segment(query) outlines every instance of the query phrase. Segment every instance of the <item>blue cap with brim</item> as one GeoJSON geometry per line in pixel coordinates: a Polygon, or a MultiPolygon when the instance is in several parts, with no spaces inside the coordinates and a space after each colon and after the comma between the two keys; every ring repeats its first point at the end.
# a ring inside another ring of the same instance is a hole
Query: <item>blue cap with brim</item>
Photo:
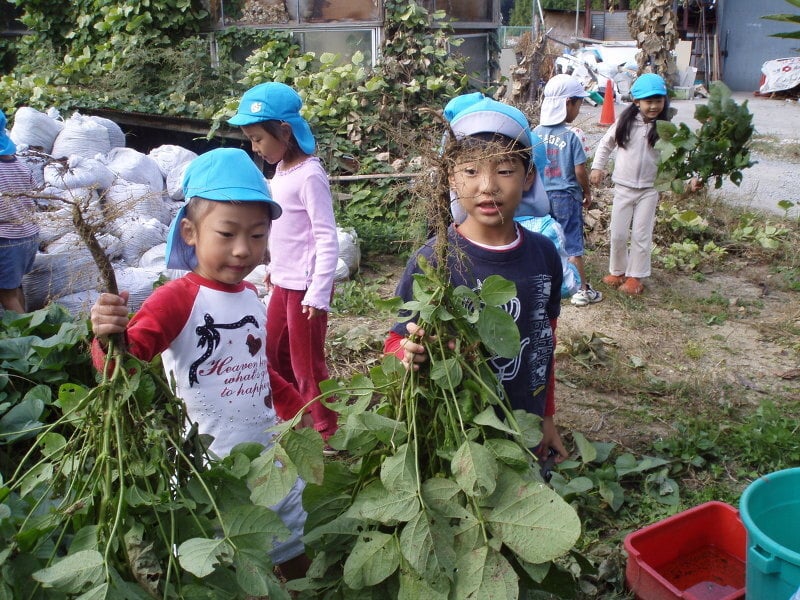
{"type": "Polygon", "coordinates": [[[276,120],[285,122],[289,124],[301,150],[307,154],[313,154],[316,147],[315,139],[308,123],[300,114],[303,99],[290,87],[280,82],[267,82],[255,86],[246,91],[243,95],[236,114],[227,122],[231,125],[238,126],[250,125],[269,120],[276,120]]]}
{"type": "MultiPolygon", "coordinates": [[[[515,217],[530,216],[543,216],[550,213],[550,204],[541,179],[541,174],[547,163],[546,151],[540,138],[531,131],[527,118],[519,109],[485,96],[477,92],[454,97],[445,107],[444,116],[450,123],[450,127],[457,139],[483,133],[498,133],[518,142],[526,148],[531,148],[533,162],[536,168],[536,175],[534,183],[528,191],[524,192],[520,205],[515,213],[515,217]]],[[[451,194],[451,210],[455,222],[460,224],[467,216],[454,194],[451,194]]]]}
{"type": "MultiPolygon", "coordinates": [[[[195,197],[218,202],[262,202],[268,206],[271,219],[277,219],[282,213],[282,209],[272,198],[264,176],[247,153],[243,149],[229,148],[219,148],[203,154],[192,160],[184,173],[183,182],[183,192],[187,201],[195,197]]],[[[180,223],[186,215],[185,204],[177,213],[171,224],[167,238],[166,265],[170,269],[192,270],[198,266],[194,247],[187,245],[181,236],[180,223]]]]}
{"type": "Polygon", "coordinates": [[[667,96],[667,90],[666,83],[662,77],[653,73],[646,73],[639,76],[634,82],[630,90],[631,97],[635,100],[643,99],[658,96],[667,96]]]}
{"type": "Polygon", "coordinates": [[[12,155],[16,153],[16,145],[11,139],[7,130],[6,131],[7,119],[3,111],[0,111],[0,156],[8,155],[12,155]]]}

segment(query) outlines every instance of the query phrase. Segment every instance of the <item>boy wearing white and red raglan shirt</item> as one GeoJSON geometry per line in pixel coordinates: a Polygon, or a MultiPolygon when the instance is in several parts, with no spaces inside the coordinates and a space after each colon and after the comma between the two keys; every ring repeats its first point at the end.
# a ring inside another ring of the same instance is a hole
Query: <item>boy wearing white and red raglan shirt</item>
{"type": "MultiPolygon", "coordinates": [[[[242,149],[220,148],[196,157],[185,171],[183,186],[187,203],[177,214],[169,230],[166,254],[167,267],[191,272],[156,289],[129,321],[126,294],[102,294],[90,312],[95,338],[92,349],[93,362],[99,370],[105,367],[104,345],[110,335],[123,333],[129,353],[147,362],[160,353],[166,374],[175,381],[176,395],[185,402],[189,419],[197,424],[200,433],[214,436],[208,450],[218,456],[226,456],[234,446],[245,441],[271,445],[270,427],[303,411],[305,404],[295,388],[272,370],[267,361],[266,307],[245,277],[264,260],[270,223],[281,215],[281,208],[272,199],[262,174],[242,149]]],[[[299,477],[290,493],[274,509],[292,533],[289,539],[273,547],[269,555],[287,579],[302,577],[309,563],[304,551],[302,536],[306,515],[300,498],[305,484],[299,477]]],[[[300,426],[313,426],[310,414],[304,414],[300,426]]]]}

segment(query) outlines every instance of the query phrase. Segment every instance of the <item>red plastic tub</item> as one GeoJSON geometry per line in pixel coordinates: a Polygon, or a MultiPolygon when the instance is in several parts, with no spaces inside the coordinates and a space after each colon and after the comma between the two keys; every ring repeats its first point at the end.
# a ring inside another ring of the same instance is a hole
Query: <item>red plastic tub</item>
{"type": "Polygon", "coordinates": [[[639,600],[741,600],[745,598],[746,532],[736,508],[722,502],[710,501],[628,534],[623,542],[627,554],[626,583],[639,600]]]}

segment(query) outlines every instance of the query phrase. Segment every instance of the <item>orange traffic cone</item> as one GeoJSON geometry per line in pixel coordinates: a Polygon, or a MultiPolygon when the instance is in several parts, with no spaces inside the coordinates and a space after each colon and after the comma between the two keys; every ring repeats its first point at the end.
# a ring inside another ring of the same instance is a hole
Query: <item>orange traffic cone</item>
{"type": "Polygon", "coordinates": [[[615,121],[614,97],[613,84],[610,78],[607,80],[600,118],[598,125],[603,126],[611,126],[615,121]]]}

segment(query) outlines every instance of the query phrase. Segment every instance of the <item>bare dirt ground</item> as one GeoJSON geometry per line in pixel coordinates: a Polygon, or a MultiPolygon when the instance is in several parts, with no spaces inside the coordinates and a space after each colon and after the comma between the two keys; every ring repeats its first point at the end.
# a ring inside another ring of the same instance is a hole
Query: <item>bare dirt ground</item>
{"type": "MultiPolygon", "coordinates": [[[[709,274],[700,282],[688,275],[655,269],[643,297],[632,299],[599,284],[606,297],[601,303],[578,308],[563,300],[557,334],[561,348],[571,348],[574,355],[557,358],[557,422],[565,433],[577,431],[591,439],[641,449],[654,439],[671,434],[674,420],[682,416],[696,416],[724,408],[755,409],[763,400],[800,402],[800,303],[797,293],[781,289],[767,265],[709,274]],[[626,389],[625,381],[642,382],[631,389],[626,389]],[[674,400],[678,388],[680,403],[674,400]],[[595,351],[595,357],[587,349],[591,346],[595,351]]],[[[391,315],[349,317],[332,316],[330,339],[381,341],[391,323],[391,315]]],[[[388,257],[365,264],[362,275],[365,281],[383,281],[378,291],[382,297],[391,297],[403,263],[398,257],[388,257]]],[[[380,352],[354,352],[340,345],[331,349],[332,372],[342,374],[380,359],[380,352]]],[[[589,257],[589,272],[602,273],[608,256],[601,248],[589,257]]]]}

